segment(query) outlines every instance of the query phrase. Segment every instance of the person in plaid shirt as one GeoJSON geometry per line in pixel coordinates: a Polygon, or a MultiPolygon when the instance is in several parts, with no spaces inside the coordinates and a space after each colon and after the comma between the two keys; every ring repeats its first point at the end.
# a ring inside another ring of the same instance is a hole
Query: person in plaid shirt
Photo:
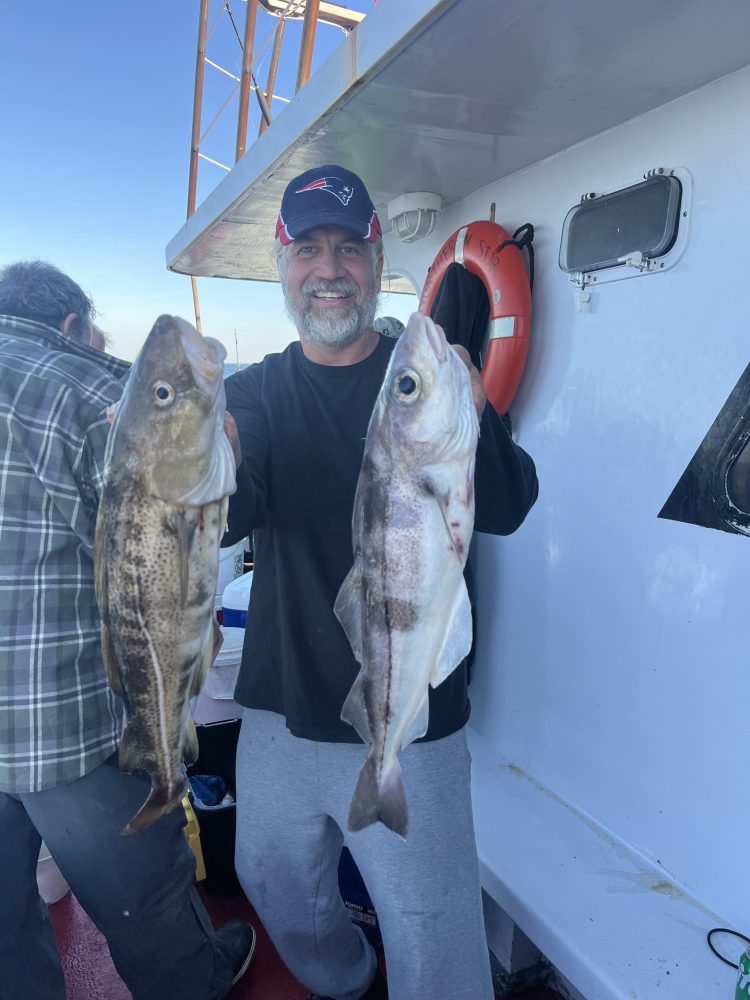
{"type": "Polygon", "coordinates": [[[65,1000],[64,981],[47,913],[37,894],[36,866],[42,838],[82,906],[105,935],[118,972],[136,1000],[178,996],[183,1000],[211,1000],[225,996],[250,963],[255,936],[251,925],[237,920],[215,932],[193,886],[194,858],[183,835],[184,815],[179,809],[134,837],[122,837],[120,831],[148,793],[150,782],[146,775],[121,773],[116,762],[124,708],[107,684],[100,649],[100,621],[94,594],[93,542],[108,427],[105,409],[119,398],[129,365],[94,348],[93,304],[76,283],[51,265],[38,261],[12,264],[0,271],[0,856],[4,862],[0,902],[0,1000],[65,1000]]]}

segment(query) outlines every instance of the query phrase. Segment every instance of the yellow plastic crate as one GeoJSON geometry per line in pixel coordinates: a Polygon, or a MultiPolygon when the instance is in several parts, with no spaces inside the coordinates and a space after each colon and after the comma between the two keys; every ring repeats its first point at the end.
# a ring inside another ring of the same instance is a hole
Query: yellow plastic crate
{"type": "Polygon", "coordinates": [[[203,881],[206,877],[206,871],[202,851],[200,837],[200,828],[188,794],[183,797],[182,803],[187,819],[187,824],[184,831],[187,841],[195,856],[196,860],[196,870],[195,877],[196,881],[203,881]]]}

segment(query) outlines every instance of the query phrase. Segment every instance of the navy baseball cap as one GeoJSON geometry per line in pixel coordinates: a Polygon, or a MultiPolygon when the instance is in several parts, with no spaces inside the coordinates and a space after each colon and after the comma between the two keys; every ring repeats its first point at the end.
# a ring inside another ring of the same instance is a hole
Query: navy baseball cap
{"type": "Polygon", "coordinates": [[[373,243],[383,235],[377,213],[364,184],[356,174],[338,165],[329,164],[308,170],[290,182],[284,193],[275,233],[283,245],[288,245],[304,233],[318,226],[340,226],[373,243]]]}

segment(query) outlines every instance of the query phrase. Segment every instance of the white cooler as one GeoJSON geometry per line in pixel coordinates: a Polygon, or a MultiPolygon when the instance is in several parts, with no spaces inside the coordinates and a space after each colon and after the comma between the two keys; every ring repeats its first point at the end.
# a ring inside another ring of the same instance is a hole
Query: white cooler
{"type": "Polygon", "coordinates": [[[218,610],[221,606],[221,598],[226,587],[243,574],[244,568],[244,555],[248,540],[244,538],[234,545],[219,550],[219,561],[216,588],[216,602],[214,607],[218,610]]]}
{"type": "Polygon", "coordinates": [[[222,622],[224,627],[244,630],[246,622],[253,576],[252,570],[229,583],[224,589],[221,602],[222,622]]]}
{"type": "Polygon", "coordinates": [[[215,661],[209,669],[203,689],[203,693],[216,700],[232,700],[234,696],[234,690],[238,676],[240,667],[244,637],[244,628],[229,628],[222,626],[223,643],[215,661]]]}
{"type": "MultiPolygon", "coordinates": [[[[239,672],[252,577],[252,570],[231,580],[224,588],[220,602],[217,597],[217,609],[221,607],[223,643],[215,662],[209,669],[203,689],[192,705],[193,719],[199,725],[241,717],[243,708],[233,700],[234,690],[239,672]]],[[[244,554],[245,540],[238,544],[244,554]]],[[[221,552],[230,552],[234,550],[228,549],[221,552]]]]}

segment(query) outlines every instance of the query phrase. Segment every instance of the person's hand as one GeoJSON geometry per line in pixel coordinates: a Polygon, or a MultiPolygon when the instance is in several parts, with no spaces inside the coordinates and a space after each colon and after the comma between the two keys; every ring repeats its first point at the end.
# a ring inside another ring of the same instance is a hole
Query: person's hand
{"type": "Polygon", "coordinates": [[[241,464],[243,458],[237,425],[233,416],[227,411],[224,412],[224,430],[232,448],[237,469],[241,464]]]}
{"type": "Polygon", "coordinates": [[[478,418],[481,419],[487,399],[479,370],[472,363],[468,350],[461,345],[451,345],[468,369],[470,374],[472,395],[478,418]]]}

